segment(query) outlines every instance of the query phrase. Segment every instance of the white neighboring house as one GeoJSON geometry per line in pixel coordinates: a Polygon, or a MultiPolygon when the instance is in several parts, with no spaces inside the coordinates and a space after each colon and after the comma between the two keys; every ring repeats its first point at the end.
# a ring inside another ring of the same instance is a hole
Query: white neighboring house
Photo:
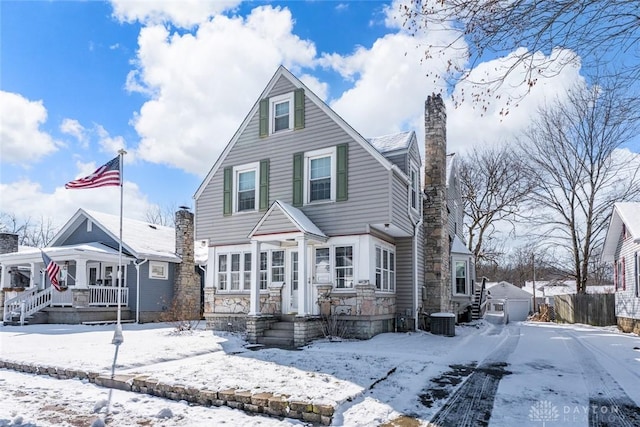
{"type": "MultiPolygon", "coordinates": [[[[577,288],[575,280],[553,280],[549,281],[535,281],[535,301],[536,307],[542,304],[549,304],[550,306],[554,306],[554,296],[559,295],[572,295],[577,293],[577,288]]],[[[586,286],[586,293],[590,294],[603,293],[614,293],[614,286],[586,286]]],[[[526,281],[522,289],[534,297],[533,283],[532,281],[526,281]]]]}
{"type": "Polygon", "coordinates": [[[640,335],[640,203],[636,202],[615,203],[604,243],[602,255],[602,260],[606,262],[612,262],[614,270],[615,310],[618,327],[625,332],[633,332],[640,335]]]}
{"type": "Polygon", "coordinates": [[[523,321],[527,319],[532,309],[532,296],[528,293],[520,288],[506,281],[499,282],[490,282],[486,284],[487,294],[488,313],[494,311],[496,306],[503,304],[503,310],[507,317],[505,322],[514,321],[523,321]]]}

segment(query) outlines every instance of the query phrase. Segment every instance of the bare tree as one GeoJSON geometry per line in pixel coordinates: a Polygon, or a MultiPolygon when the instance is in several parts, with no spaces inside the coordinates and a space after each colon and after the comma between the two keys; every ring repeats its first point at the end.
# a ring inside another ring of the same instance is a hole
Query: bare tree
{"type": "Polygon", "coordinates": [[[569,93],[567,103],[557,102],[543,109],[519,143],[523,157],[527,163],[529,172],[538,185],[532,194],[536,215],[533,224],[545,238],[546,247],[563,248],[568,255],[567,259],[555,258],[576,281],[578,292],[583,294],[591,273],[590,267],[603,242],[605,232],[614,202],[633,200],[640,197],[640,163],[637,155],[620,148],[638,135],[638,102],[633,103],[619,93],[625,89],[614,82],[601,81],[601,85],[575,87],[569,93]]]}
{"type": "Polygon", "coordinates": [[[177,209],[175,203],[174,204],[161,207],[157,205],[154,205],[147,210],[145,214],[146,220],[150,223],[164,226],[173,227],[175,226],[175,213],[177,209]]]}
{"type": "Polygon", "coordinates": [[[425,46],[425,57],[436,57],[459,43],[462,38],[468,45],[468,63],[465,69],[457,67],[454,62],[450,62],[449,76],[456,80],[469,79],[471,70],[488,56],[509,55],[509,66],[495,75],[484,74],[470,82],[477,89],[471,98],[489,97],[492,90],[499,86],[509,74],[517,70],[525,70],[520,83],[533,87],[540,77],[556,74],[568,64],[580,62],[583,66],[606,63],[614,64],[612,72],[630,82],[637,81],[640,76],[640,8],[637,0],[561,0],[545,1],[523,0],[410,0],[400,6],[400,12],[406,29],[415,35],[439,29],[444,24],[459,30],[459,38],[446,46],[425,46]],[[566,55],[559,54],[559,50],[574,53],[566,55]],[[540,52],[548,56],[542,59],[540,52]]]}
{"type": "Polygon", "coordinates": [[[33,222],[31,218],[21,219],[17,217],[14,213],[0,212],[0,231],[17,234],[19,245],[37,247],[44,247],[52,240],[56,233],[57,229],[50,218],[43,217],[37,222],[33,222]]]}
{"type": "Polygon", "coordinates": [[[521,216],[523,201],[532,190],[534,185],[526,171],[518,155],[506,143],[481,149],[476,148],[460,160],[460,180],[464,211],[464,226],[468,241],[468,248],[473,254],[477,264],[495,263],[500,252],[500,240],[497,236],[496,227],[501,225],[512,229],[521,216]]]}

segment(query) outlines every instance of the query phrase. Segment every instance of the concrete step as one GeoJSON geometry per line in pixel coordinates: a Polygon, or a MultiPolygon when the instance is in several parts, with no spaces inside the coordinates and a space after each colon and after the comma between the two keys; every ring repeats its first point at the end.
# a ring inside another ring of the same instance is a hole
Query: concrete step
{"type": "Polygon", "coordinates": [[[275,337],[280,338],[293,339],[294,335],[292,331],[284,330],[272,329],[270,330],[265,330],[264,332],[264,336],[269,337],[275,337]]]}
{"type": "Polygon", "coordinates": [[[271,329],[274,330],[284,330],[293,332],[294,330],[294,323],[292,322],[278,322],[273,324],[272,323],[271,329]]]}
{"type": "Polygon", "coordinates": [[[258,337],[258,343],[269,347],[288,348],[294,348],[294,342],[293,337],[287,338],[268,336],[258,337]]]}

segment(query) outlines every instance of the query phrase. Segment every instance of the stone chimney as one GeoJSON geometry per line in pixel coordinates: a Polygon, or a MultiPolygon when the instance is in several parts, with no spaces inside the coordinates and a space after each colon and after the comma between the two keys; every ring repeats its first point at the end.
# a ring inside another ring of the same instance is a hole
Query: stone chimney
{"type": "Polygon", "coordinates": [[[4,233],[0,233],[0,254],[4,254],[9,253],[18,252],[18,246],[19,238],[18,234],[10,233],[2,232],[4,233]]]}
{"type": "Polygon", "coordinates": [[[423,224],[425,235],[424,249],[425,263],[425,285],[423,295],[423,310],[427,313],[450,311],[451,294],[450,247],[448,227],[446,175],[446,113],[443,99],[438,93],[427,97],[425,104],[425,167],[424,188],[425,194],[423,210],[423,224]]]}
{"type": "Polygon", "coordinates": [[[201,293],[200,278],[195,269],[194,228],[194,214],[189,211],[187,207],[182,207],[176,212],[175,219],[176,245],[176,253],[183,260],[176,268],[174,286],[174,304],[175,314],[181,318],[175,320],[192,320],[201,319],[201,293]]]}

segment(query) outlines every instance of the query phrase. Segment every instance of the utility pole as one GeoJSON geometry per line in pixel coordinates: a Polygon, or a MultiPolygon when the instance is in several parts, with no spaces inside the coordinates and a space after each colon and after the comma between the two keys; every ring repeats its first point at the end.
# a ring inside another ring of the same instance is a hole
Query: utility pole
{"type": "Polygon", "coordinates": [[[532,283],[533,295],[533,309],[534,315],[536,312],[536,296],[535,279],[536,275],[535,262],[535,253],[532,253],[532,261],[533,279],[532,283]]]}

